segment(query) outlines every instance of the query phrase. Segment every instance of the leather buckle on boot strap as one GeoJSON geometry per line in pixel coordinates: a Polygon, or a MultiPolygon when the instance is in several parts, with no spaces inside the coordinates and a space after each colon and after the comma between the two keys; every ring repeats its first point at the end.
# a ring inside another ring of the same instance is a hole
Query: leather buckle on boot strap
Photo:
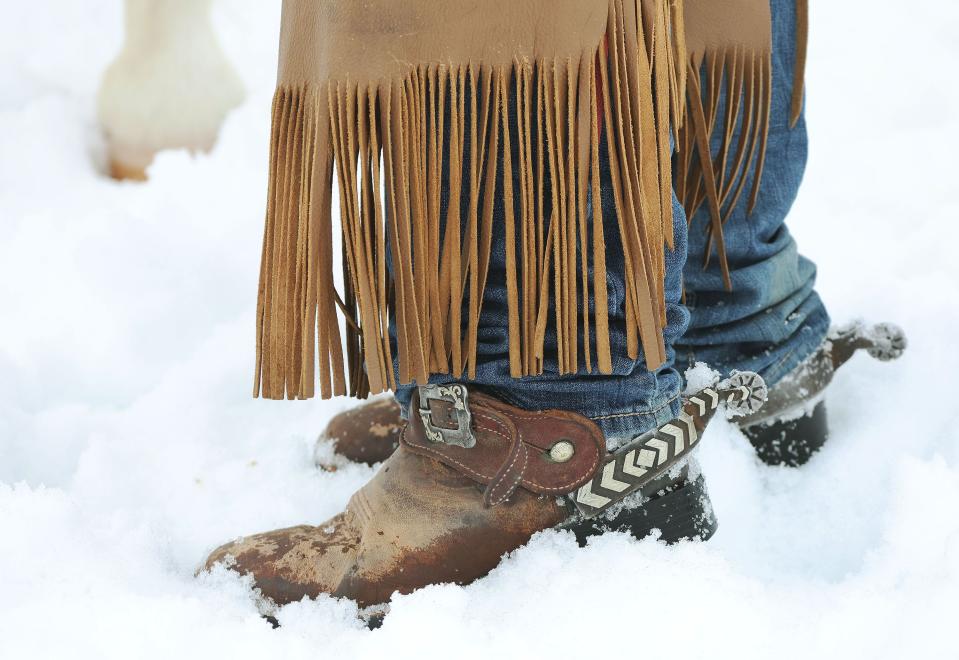
{"type": "Polygon", "coordinates": [[[467,387],[458,384],[450,385],[430,385],[418,387],[419,403],[418,411],[428,440],[432,442],[458,446],[465,448],[472,448],[477,443],[471,427],[472,417],[469,407],[467,387]],[[451,404],[456,417],[457,428],[447,428],[433,423],[433,412],[429,406],[429,401],[443,401],[451,404]]]}

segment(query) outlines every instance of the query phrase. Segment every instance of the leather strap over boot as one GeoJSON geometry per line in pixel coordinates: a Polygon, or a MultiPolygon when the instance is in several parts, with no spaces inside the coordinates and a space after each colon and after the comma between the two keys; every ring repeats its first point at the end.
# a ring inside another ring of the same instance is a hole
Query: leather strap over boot
{"type": "Polygon", "coordinates": [[[602,433],[593,422],[573,412],[557,410],[529,411],[513,407],[481,393],[468,391],[464,384],[419,387],[418,408],[411,406],[408,425],[401,437],[401,444],[410,451],[439,461],[484,486],[483,504],[488,507],[502,504],[520,487],[538,495],[570,495],[578,516],[593,517],[660,476],[682,460],[693,449],[722,400],[734,415],[752,414],[762,406],[768,393],[761,377],[751,372],[740,372],[717,387],[708,387],[687,399],[678,417],[609,454],[602,433]]]}
{"type": "Polygon", "coordinates": [[[533,412],[514,407],[478,392],[469,392],[465,386],[457,384],[448,386],[431,385],[419,388],[418,407],[410,410],[409,423],[401,437],[401,443],[415,453],[440,461],[485,486],[483,500],[485,507],[503,504],[519,486],[537,495],[565,495],[587,482],[595,473],[606,450],[604,437],[594,422],[574,413],[557,410],[533,412]]]}

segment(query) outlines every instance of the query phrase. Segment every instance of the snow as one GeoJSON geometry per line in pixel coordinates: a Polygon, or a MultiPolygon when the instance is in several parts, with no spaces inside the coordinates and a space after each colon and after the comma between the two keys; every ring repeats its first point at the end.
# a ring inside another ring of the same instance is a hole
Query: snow
{"type": "Polygon", "coordinates": [[[703,362],[696,362],[693,366],[687,369],[684,374],[685,384],[684,395],[691,395],[705,388],[714,386],[719,382],[721,375],[718,371],[711,369],[709,365],[703,362]]]}
{"type": "Polygon", "coordinates": [[[803,470],[763,467],[730,423],[712,425],[699,453],[721,527],[710,543],[667,546],[610,533],[580,551],[567,533],[543,532],[473,586],[438,585],[395,599],[382,629],[370,633],[355,619],[355,604],[324,597],[280,608],[278,630],[261,619],[249,581],[225,570],[193,575],[209,549],[236,535],[298,523],[321,523],[373,472],[355,465],[325,473],[313,467],[313,440],[329,416],[350,402],[268,402],[252,399],[253,315],[265,193],[268,122],[280,3],[220,0],[215,25],[248,90],[246,104],[229,116],[213,154],[166,153],[157,159],[146,185],[116,183],[104,178],[104,147],[96,131],[94,101],[99,77],[121,42],[121,2],[48,0],[5,5],[0,33],[0,487],[0,658],[341,657],[573,657],[617,653],[630,657],[845,658],[956,657],[954,621],[959,599],[959,412],[950,393],[959,369],[954,330],[959,324],[959,262],[953,257],[958,206],[953,175],[959,125],[959,92],[952,81],[959,59],[959,9],[937,0],[910,3],[910,20],[889,0],[813,3],[809,80],[810,166],[790,227],[820,269],[820,290],[837,321],[858,317],[900,322],[910,337],[904,358],[885,365],[860,355],[842,369],[827,396],[834,436],[803,470]]]}

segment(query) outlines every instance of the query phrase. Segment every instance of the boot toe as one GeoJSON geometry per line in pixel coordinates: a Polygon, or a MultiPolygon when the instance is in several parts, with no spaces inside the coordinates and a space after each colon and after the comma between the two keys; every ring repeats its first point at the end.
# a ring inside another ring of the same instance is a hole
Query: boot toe
{"type": "Polygon", "coordinates": [[[221,546],[211,553],[205,563],[207,571],[220,562],[243,575],[252,575],[255,585],[263,595],[279,605],[300,600],[303,596],[313,598],[322,593],[332,593],[340,582],[345,568],[351,565],[358,539],[343,513],[317,527],[304,525],[243,537],[221,546]]]}
{"type": "Polygon", "coordinates": [[[332,442],[336,454],[352,461],[372,465],[386,460],[397,448],[403,424],[398,404],[391,397],[372,401],[334,416],[320,435],[320,440],[332,442]]]}

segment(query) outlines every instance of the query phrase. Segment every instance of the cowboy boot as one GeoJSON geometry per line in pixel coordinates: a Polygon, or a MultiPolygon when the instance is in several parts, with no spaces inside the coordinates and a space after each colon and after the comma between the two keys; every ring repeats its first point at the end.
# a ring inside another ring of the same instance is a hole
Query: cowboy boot
{"type": "Polygon", "coordinates": [[[393,397],[375,399],[364,403],[334,416],[319,437],[315,457],[317,465],[326,469],[335,469],[328,460],[324,445],[331,443],[334,454],[351,461],[371,465],[385,461],[398,447],[400,434],[405,424],[401,417],[399,406],[393,397]]]}
{"type": "Polygon", "coordinates": [[[610,529],[624,530],[642,538],[654,528],[662,529],[665,541],[710,537],[716,526],[701,477],[691,479],[683,466],[722,400],[736,412],[754,412],[766,397],[762,380],[753,374],[740,374],[721,386],[707,388],[686,400],[677,418],[608,454],[602,433],[592,420],[564,410],[526,411],[460,385],[422,387],[415,398],[398,447],[368,484],[353,495],[344,511],[319,526],[299,526],[246,537],[220,547],[209,556],[206,566],[223,561],[252,576],[261,593],[279,605],[323,593],[355,599],[363,608],[387,602],[395,591],[406,593],[435,582],[469,583],[493,570],[503,555],[525,544],[538,531],[554,528],[571,529],[580,541],[610,529]]]}
{"type": "Polygon", "coordinates": [[[890,361],[900,357],[907,344],[903,331],[893,324],[883,323],[867,326],[860,321],[841,328],[833,329],[815,352],[769,390],[768,400],[760,411],[746,416],[738,421],[740,428],[756,450],[761,460],[771,465],[799,466],[805,463],[823,446],[829,435],[824,394],[837,369],[862,348],[879,361],[890,361]]]}

